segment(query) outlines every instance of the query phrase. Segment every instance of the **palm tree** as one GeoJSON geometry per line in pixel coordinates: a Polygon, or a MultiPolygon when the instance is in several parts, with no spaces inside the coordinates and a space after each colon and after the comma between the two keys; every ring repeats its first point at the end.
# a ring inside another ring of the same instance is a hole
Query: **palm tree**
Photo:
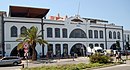
{"type": "Polygon", "coordinates": [[[24,33],[24,34],[21,35],[22,37],[18,39],[17,40],[17,41],[21,41],[18,45],[17,50],[23,49],[24,48],[24,44],[27,43],[28,44],[31,49],[32,47],[32,60],[34,60],[32,61],[37,60],[37,56],[36,49],[35,48],[37,43],[41,44],[39,45],[44,44],[48,44],[47,41],[46,41],[42,39],[41,40],[42,35],[40,35],[41,30],[40,32],[38,32],[38,28],[33,26],[31,27],[29,28],[31,29],[27,29],[24,33]]]}

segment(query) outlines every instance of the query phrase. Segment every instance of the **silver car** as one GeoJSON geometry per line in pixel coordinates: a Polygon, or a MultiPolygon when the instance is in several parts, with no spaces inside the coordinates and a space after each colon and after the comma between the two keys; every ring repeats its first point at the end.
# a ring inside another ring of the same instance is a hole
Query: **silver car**
{"type": "Polygon", "coordinates": [[[13,56],[9,57],[4,57],[1,59],[0,60],[0,65],[17,65],[22,63],[21,58],[17,57],[11,57],[13,56]]]}

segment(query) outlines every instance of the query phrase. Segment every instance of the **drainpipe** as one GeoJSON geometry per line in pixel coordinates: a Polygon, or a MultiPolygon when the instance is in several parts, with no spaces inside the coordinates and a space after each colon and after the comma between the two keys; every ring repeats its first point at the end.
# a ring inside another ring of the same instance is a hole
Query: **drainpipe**
{"type": "MultiPolygon", "coordinates": [[[[43,31],[44,31],[43,27],[44,23],[43,22],[43,18],[41,18],[41,27],[42,39],[44,39],[44,35],[43,31]]],[[[44,57],[44,44],[42,44],[42,55],[43,53],[42,57],[44,57]]]]}
{"type": "Polygon", "coordinates": [[[107,35],[106,31],[107,27],[106,29],[106,24],[104,25],[105,27],[105,47],[107,50],[107,35]]]}
{"type": "Polygon", "coordinates": [[[1,20],[1,24],[2,22],[1,26],[2,34],[1,32],[2,36],[2,57],[6,56],[5,55],[5,50],[4,37],[4,18],[3,13],[1,17],[2,17],[1,20]]]}
{"type": "Polygon", "coordinates": [[[123,50],[125,50],[124,43],[124,34],[123,25],[122,27],[122,40],[123,46],[123,50]]]}

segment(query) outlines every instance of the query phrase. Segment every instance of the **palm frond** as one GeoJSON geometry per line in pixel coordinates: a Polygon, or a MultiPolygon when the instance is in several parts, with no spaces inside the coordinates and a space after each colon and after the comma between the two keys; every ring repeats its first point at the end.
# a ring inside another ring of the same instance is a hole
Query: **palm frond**
{"type": "Polygon", "coordinates": [[[17,39],[15,40],[17,41],[23,41],[25,39],[21,37],[17,39]]]}
{"type": "Polygon", "coordinates": [[[41,35],[37,35],[37,39],[43,36],[41,35]]]}
{"type": "Polygon", "coordinates": [[[46,41],[42,39],[37,39],[37,41],[40,45],[43,44],[48,44],[47,41],[46,41]]]}
{"type": "Polygon", "coordinates": [[[47,41],[42,39],[42,41],[43,43],[48,44],[48,42],[47,41]]]}
{"type": "Polygon", "coordinates": [[[17,46],[17,50],[23,49],[24,45],[24,42],[20,42],[17,46]]]}

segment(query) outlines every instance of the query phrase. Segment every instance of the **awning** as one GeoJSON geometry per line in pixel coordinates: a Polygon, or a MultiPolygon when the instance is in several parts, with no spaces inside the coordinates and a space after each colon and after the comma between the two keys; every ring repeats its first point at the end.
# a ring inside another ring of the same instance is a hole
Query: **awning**
{"type": "Polygon", "coordinates": [[[41,18],[45,17],[47,13],[48,13],[50,9],[40,8],[27,7],[15,6],[10,6],[9,12],[9,16],[12,17],[21,17],[34,18],[41,18]]]}

